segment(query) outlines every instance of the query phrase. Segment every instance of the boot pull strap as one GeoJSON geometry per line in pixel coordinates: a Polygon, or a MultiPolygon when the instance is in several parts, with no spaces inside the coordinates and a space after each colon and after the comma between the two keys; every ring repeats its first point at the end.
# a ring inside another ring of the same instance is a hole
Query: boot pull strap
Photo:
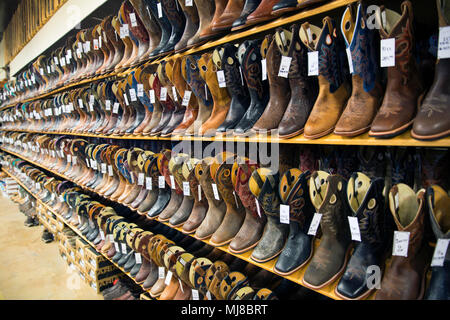
{"type": "Polygon", "coordinates": [[[413,20],[413,11],[411,2],[408,0],[406,1],[404,1],[401,5],[402,12],[405,13],[406,10],[407,12],[407,13],[410,25],[412,26],[413,20]]]}

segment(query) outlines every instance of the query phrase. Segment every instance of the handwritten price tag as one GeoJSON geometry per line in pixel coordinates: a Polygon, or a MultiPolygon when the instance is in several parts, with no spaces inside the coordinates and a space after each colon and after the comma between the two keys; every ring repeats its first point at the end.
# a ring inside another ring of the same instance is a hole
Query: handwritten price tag
{"type": "Polygon", "coordinates": [[[391,38],[387,39],[382,39],[381,42],[380,66],[383,67],[394,67],[395,65],[395,38],[391,38]]]}
{"type": "Polygon", "coordinates": [[[392,255],[395,256],[400,256],[407,257],[408,251],[410,232],[398,231],[394,231],[394,238],[392,255]]]}
{"type": "Polygon", "coordinates": [[[322,216],[323,215],[319,213],[315,213],[314,215],[308,231],[308,235],[316,235],[318,228],[319,227],[322,216]]]}

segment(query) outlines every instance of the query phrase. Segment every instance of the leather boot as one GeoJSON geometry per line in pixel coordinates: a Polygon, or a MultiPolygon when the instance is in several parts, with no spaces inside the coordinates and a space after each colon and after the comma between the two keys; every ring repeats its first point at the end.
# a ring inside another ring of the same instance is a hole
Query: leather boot
{"type": "Polygon", "coordinates": [[[137,209],[137,212],[142,215],[144,215],[150,210],[157,200],[159,193],[158,188],[158,178],[160,174],[158,168],[157,162],[158,154],[154,154],[154,155],[148,158],[147,159],[144,165],[145,176],[151,178],[151,182],[149,186],[146,185],[146,189],[150,189],[145,198],[142,202],[137,209]]]}
{"type": "Polygon", "coordinates": [[[298,169],[290,169],[285,173],[280,181],[279,188],[280,197],[282,203],[289,206],[289,234],[286,245],[278,258],[274,268],[275,272],[282,275],[288,275],[303,267],[310,259],[313,253],[313,237],[307,234],[308,230],[313,214],[313,208],[310,200],[308,196],[308,180],[310,175],[310,171],[302,172],[298,169]]]}
{"type": "Polygon", "coordinates": [[[159,123],[150,132],[151,135],[157,135],[161,133],[165,129],[169,123],[176,108],[173,100],[169,94],[169,89],[171,92],[168,82],[165,77],[165,62],[163,61],[158,65],[157,74],[153,79],[153,83],[151,85],[155,93],[156,98],[158,99],[161,105],[162,109],[161,119],[159,123]],[[165,97],[161,94],[164,87],[167,92],[165,97]]]}
{"type": "Polygon", "coordinates": [[[179,5],[177,0],[162,0],[162,6],[164,10],[171,25],[171,35],[168,42],[166,48],[163,50],[166,52],[170,52],[174,51],[176,45],[182,37],[184,32],[186,21],[185,17],[179,5]]]}
{"type": "MultiPolygon", "coordinates": [[[[299,37],[299,26],[294,24],[291,28],[292,38],[290,42],[290,46],[287,46],[287,56],[292,57],[292,59],[288,75],[288,79],[291,93],[289,102],[282,118],[278,126],[278,133],[281,138],[290,138],[303,133],[304,127],[317,97],[318,91],[318,86],[317,79],[308,77],[307,62],[307,54],[308,50],[299,37]]],[[[282,38],[276,38],[280,50],[286,46],[280,46],[282,38]]],[[[283,54],[286,52],[282,50],[283,54]]]]}
{"type": "Polygon", "coordinates": [[[308,139],[316,139],[333,132],[335,125],[339,119],[347,101],[350,95],[350,85],[348,81],[348,63],[343,59],[341,54],[344,50],[342,35],[338,32],[335,21],[328,17],[323,18],[323,28],[321,29],[307,23],[302,24],[300,31],[300,38],[310,51],[319,51],[319,74],[318,78],[319,86],[319,94],[308,119],[305,125],[304,133],[304,137],[308,139]],[[308,33],[312,34],[311,39],[309,39],[308,33]]]}
{"type": "Polygon", "coordinates": [[[230,252],[238,254],[245,252],[255,247],[261,239],[266,221],[266,217],[257,211],[255,199],[249,188],[249,182],[252,172],[256,170],[259,166],[255,163],[248,159],[238,159],[233,166],[232,177],[235,192],[243,204],[245,211],[245,218],[243,223],[237,234],[230,243],[229,248],[230,252]]]}
{"type": "Polygon", "coordinates": [[[161,31],[161,37],[160,42],[156,48],[149,54],[150,58],[158,56],[169,52],[163,51],[168,48],[169,48],[168,44],[172,33],[172,27],[168,18],[166,12],[163,7],[162,2],[158,0],[145,0],[150,11],[152,16],[152,19],[157,22],[161,31]],[[161,16],[159,16],[158,11],[158,2],[162,8],[161,12],[161,16]]]}
{"type": "Polygon", "coordinates": [[[185,135],[196,135],[201,125],[210,117],[213,105],[213,101],[211,93],[203,78],[202,73],[204,74],[206,70],[206,59],[202,56],[194,55],[185,57],[186,75],[186,81],[198,101],[198,112],[195,121],[185,130],[185,135]]]}
{"type": "MultiPolygon", "coordinates": [[[[204,219],[208,210],[208,202],[202,189],[199,183],[200,176],[196,177],[196,167],[201,165],[200,160],[196,159],[191,159],[184,164],[183,171],[185,178],[189,183],[190,191],[192,196],[194,200],[192,211],[189,217],[182,227],[182,232],[189,234],[195,232],[204,219]]],[[[201,168],[197,169],[201,171],[201,168]]]]}
{"type": "Polygon", "coordinates": [[[181,204],[176,213],[170,218],[169,222],[172,227],[178,227],[185,223],[185,222],[189,217],[192,211],[194,203],[194,199],[192,195],[188,195],[184,194],[183,189],[184,189],[183,184],[187,180],[184,175],[184,171],[186,171],[186,164],[191,160],[187,154],[178,154],[176,157],[175,162],[172,173],[174,177],[175,183],[179,186],[181,191],[183,195],[183,199],[181,204]]]}
{"type": "Polygon", "coordinates": [[[187,79],[186,59],[182,58],[177,58],[174,63],[173,70],[173,81],[182,100],[189,89],[190,93],[190,96],[182,122],[178,125],[172,133],[174,135],[182,134],[193,124],[196,119],[198,115],[199,108],[197,98],[195,95],[193,95],[185,79],[187,79]]]}
{"type": "Polygon", "coordinates": [[[313,256],[305,272],[303,280],[303,284],[309,288],[318,289],[327,285],[341,275],[345,268],[350,254],[351,246],[351,239],[348,224],[347,217],[349,213],[346,200],[345,180],[339,175],[330,175],[323,171],[316,171],[311,175],[309,186],[309,193],[316,212],[322,214],[320,224],[322,235],[320,243],[313,256]]]}
{"type": "Polygon", "coordinates": [[[354,5],[349,5],[344,12],[341,24],[341,30],[348,49],[351,53],[353,69],[352,78],[352,94],[334,130],[334,134],[345,136],[355,136],[367,132],[381,104],[382,96],[382,89],[380,81],[380,74],[378,65],[379,57],[379,50],[378,46],[379,40],[378,34],[375,29],[371,30],[367,28],[366,7],[359,3],[356,9],[354,5]]]}
{"type": "Polygon", "coordinates": [[[267,80],[262,81],[262,70],[261,61],[267,52],[269,37],[266,37],[262,44],[259,40],[249,40],[242,43],[238,49],[238,57],[247,86],[251,101],[249,106],[242,119],[239,121],[234,130],[234,135],[244,135],[250,130],[263,113],[269,100],[269,85],[267,80]]]}
{"type": "MultiPolygon", "coordinates": [[[[170,200],[171,196],[171,191],[170,187],[168,187],[166,181],[163,188],[158,188],[158,196],[156,201],[152,207],[151,207],[147,213],[147,217],[151,219],[157,217],[166,207],[170,200]]],[[[168,160],[167,156],[170,155],[170,150],[165,150],[159,154],[157,158],[157,164],[160,175],[163,176],[165,181],[169,180],[169,184],[170,182],[169,175],[167,171],[169,158],[168,160]],[[167,180],[166,178],[167,175],[167,180]]]]}
{"type": "Polygon", "coordinates": [[[220,31],[217,31],[213,30],[213,26],[219,21],[226,7],[229,0],[214,0],[215,5],[215,9],[214,14],[210,23],[208,27],[204,29],[200,32],[200,40],[208,40],[220,34],[220,31]]]}
{"type": "Polygon", "coordinates": [[[220,196],[226,204],[226,212],[223,220],[218,229],[213,234],[210,240],[210,244],[214,246],[221,246],[230,242],[239,231],[245,219],[245,210],[242,203],[234,190],[231,172],[233,165],[233,159],[235,159],[235,155],[233,155],[225,159],[218,168],[215,177],[215,179],[220,196]]]}
{"type": "Polygon", "coordinates": [[[131,67],[148,58],[145,54],[148,52],[149,44],[149,35],[143,22],[139,14],[139,11],[135,9],[130,0],[124,7],[124,21],[129,25],[130,33],[134,39],[133,39],[137,46],[137,53],[135,59],[131,63],[131,67]],[[130,14],[135,13],[135,20],[134,27],[131,21],[130,14]]]}
{"type": "Polygon", "coordinates": [[[219,19],[212,22],[212,31],[224,31],[229,30],[232,26],[233,22],[238,18],[239,18],[244,6],[244,0],[229,0],[222,14],[219,19]]]}
{"type": "MultiPolygon", "coordinates": [[[[434,81],[423,102],[414,121],[413,127],[411,132],[411,136],[416,139],[423,140],[429,140],[441,138],[450,134],[450,124],[448,117],[444,116],[448,107],[448,102],[450,98],[450,92],[447,85],[448,81],[448,73],[444,70],[449,70],[450,64],[449,59],[438,59],[435,68],[435,74],[434,81]]],[[[437,0],[437,5],[440,27],[448,27],[450,24],[449,4],[448,0],[437,0]]]]}
{"type": "Polygon", "coordinates": [[[178,4],[180,5],[182,10],[185,17],[185,21],[186,21],[184,30],[183,34],[181,38],[175,47],[175,52],[177,53],[185,49],[186,49],[188,41],[195,35],[199,28],[200,22],[196,4],[192,1],[192,6],[186,6],[184,0],[178,0],[178,4]]]}
{"type": "MultiPolygon", "coordinates": [[[[450,239],[450,217],[448,209],[450,204],[450,199],[447,193],[439,186],[435,185],[427,188],[427,195],[428,211],[431,223],[431,228],[437,241],[439,239],[450,239]]],[[[444,257],[443,266],[431,266],[431,278],[426,292],[425,299],[430,300],[450,300],[450,252],[447,247],[447,251],[444,257]]]]}
{"type": "Polygon", "coordinates": [[[361,241],[357,242],[354,250],[346,269],[334,292],[340,297],[347,300],[362,299],[368,296],[372,291],[367,287],[366,276],[367,268],[372,265],[381,266],[384,261],[386,248],[384,221],[385,204],[383,192],[384,184],[384,178],[376,178],[372,179],[360,172],[357,172],[352,175],[347,185],[347,198],[352,216],[357,218],[361,237],[361,241]]]}
{"type": "Polygon", "coordinates": [[[262,22],[270,20],[275,18],[276,17],[271,14],[273,6],[280,0],[262,0],[261,2],[255,10],[247,17],[245,25],[246,27],[262,22]]]}
{"type": "Polygon", "coordinates": [[[244,6],[240,15],[232,24],[232,28],[231,31],[234,31],[239,30],[246,27],[246,21],[248,16],[254,11],[255,11],[261,2],[261,0],[246,0],[244,6]]]}
{"type": "Polygon", "coordinates": [[[228,92],[231,98],[230,107],[224,121],[217,129],[216,134],[224,134],[233,130],[240,120],[241,120],[250,104],[250,98],[246,83],[243,77],[241,68],[237,57],[238,47],[232,44],[225,44],[221,51],[223,50],[221,62],[225,75],[225,80],[228,92]]]}
{"type": "Polygon", "coordinates": [[[208,203],[208,211],[206,212],[206,216],[195,232],[195,237],[200,240],[210,237],[219,227],[224,217],[226,210],[226,206],[224,202],[215,198],[212,185],[216,183],[212,176],[211,168],[214,163],[217,167],[217,160],[213,158],[206,158],[201,160],[200,164],[196,166],[196,176],[207,199],[208,203]]]}
{"type": "Polygon", "coordinates": [[[153,105],[150,101],[149,92],[150,88],[149,81],[151,74],[151,67],[145,67],[136,71],[136,78],[139,83],[143,85],[144,92],[137,94],[140,101],[144,108],[145,112],[144,118],[139,126],[133,131],[133,135],[142,135],[145,130],[149,125],[151,121],[153,114],[153,109],[154,109],[153,105]]]}
{"type": "Polygon", "coordinates": [[[215,5],[213,1],[207,0],[194,0],[198,11],[199,21],[199,26],[197,32],[188,40],[186,50],[194,46],[199,45],[207,41],[208,40],[201,40],[200,35],[203,30],[209,29],[215,10],[215,5]]]}
{"type": "Polygon", "coordinates": [[[230,107],[231,99],[226,88],[220,88],[216,72],[222,69],[221,57],[218,49],[216,49],[211,57],[210,56],[206,66],[206,71],[204,77],[203,77],[211,93],[214,103],[210,117],[204,122],[200,128],[199,133],[200,136],[211,136],[215,135],[216,130],[224,121],[230,107]]]}
{"type": "Polygon", "coordinates": [[[181,158],[179,163],[176,162],[178,154],[172,156],[170,152],[166,152],[165,155],[168,160],[167,167],[165,167],[165,160],[163,163],[163,170],[166,183],[170,188],[171,192],[170,200],[165,209],[159,214],[158,219],[160,221],[167,221],[179,210],[184,198],[183,196],[182,187],[179,186],[175,178],[175,170],[178,170],[182,165],[181,158]]]}
{"type": "MultiPolygon", "coordinates": [[[[135,182],[139,184],[139,175],[146,177],[145,176],[145,169],[146,171],[145,165],[147,161],[150,157],[153,157],[154,153],[150,151],[143,151],[145,152],[141,152],[138,156],[137,162],[138,170],[137,177],[138,181],[135,182]]],[[[146,198],[148,194],[149,190],[148,191],[145,185],[145,179],[143,179],[142,182],[141,189],[138,196],[136,198],[129,206],[131,209],[136,210],[140,205],[146,198]]]]}
{"type": "MultiPolygon", "coordinates": [[[[154,128],[155,128],[159,125],[161,121],[163,108],[161,104],[158,99],[155,98],[155,102],[153,104],[152,102],[153,108],[152,117],[150,122],[148,126],[143,130],[142,134],[146,136],[147,135],[151,135],[154,128]]],[[[150,88],[153,88],[153,84],[155,81],[155,76],[156,75],[152,74],[149,79],[150,88]]],[[[156,90],[155,92],[154,90],[155,94],[156,96],[156,90]]],[[[150,89],[153,90],[155,89],[150,89]]]]}
{"type": "MultiPolygon", "coordinates": [[[[402,4],[402,14],[400,15],[393,11],[385,9],[387,22],[387,26],[381,25],[380,30],[381,39],[396,38],[395,44],[396,52],[395,58],[396,62],[395,67],[389,67],[388,72],[386,90],[382,104],[372,124],[369,132],[369,136],[381,138],[387,138],[395,136],[407,130],[412,124],[418,108],[421,104],[424,93],[424,89],[417,65],[413,55],[414,41],[413,30],[413,11],[411,2],[405,0],[402,4]]],[[[378,21],[382,21],[380,16],[381,12],[376,12],[378,21]]]]}
{"type": "Polygon", "coordinates": [[[407,251],[407,257],[401,256],[392,256],[390,264],[385,271],[380,285],[381,289],[376,293],[375,300],[419,300],[423,298],[425,291],[425,285],[427,268],[431,258],[432,253],[426,239],[425,234],[427,220],[425,220],[425,190],[421,189],[416,193],[408,186],[404,184],[397,184],[392,187],[389,193],[389,208],[399,232],[409,232],[409,239],[407,251]]]}
{"type": "Polygon", "coordinates": [[[291,97],[291,92],[288,79],[280,76],[278,74],[280,68],[282,56],[287,56],[289,48],[288,43],[292,44],[292,33],[284,29],[278,28],[273,38],[269,40],[270,44],[268,49],[266,58],[267,62],[267,76],[269,81],[270,97],[269,101],[262,115],[254,125],[251,131],[258,132],[271,131],[277,128],[284,114],[291,97]]]}
{"type": "Polygon", "coordinates": [[[249,186],[250,190],[255,197],[263,214],[267,215],[267,222],[262,236],[259,243],[254,249],[250,258],[255,261],[262,263],[271,260],[280,254],[285,244],[288,233],[288,225],[279,223],[279,209],[280,199],[278,193],[279,176],[278,172],[274,172],[266,168],[259,168],[253,172],[249,182],[249,186]]]}

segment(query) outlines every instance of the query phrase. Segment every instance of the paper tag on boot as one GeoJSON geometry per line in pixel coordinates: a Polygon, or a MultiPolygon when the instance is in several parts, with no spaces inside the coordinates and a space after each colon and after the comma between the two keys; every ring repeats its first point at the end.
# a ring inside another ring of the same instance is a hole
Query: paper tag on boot
{"type": "Polygon", "coordinates": [[[157,6],[158,18],[162,18],[163,16],[162,9],[162,5],[159,1],[157,4],[157,6]]]}
{"type": "Polygon", "coordinates": [[[219,88],[222,88],[226,87],[225,76],[224,71],[222,70],[218,70],[216,73],[219,86],[219,88]]]}
{"type": "Polygon", "coordinates": [[[144,95],[144,85],[142,84],[137,84],[137,96],[139,97],[143,97],[144,95]]]}
{"type": "Polygon", "coordinates": [[[152,179],[151,177],[147,177],[145,178],[146,182],[146,190],[152,190],[152,179]]]}
{"type": "Polygon", "coordinates": [[[165,188],[165,180],[164,176],[159,176],[158,179],[158,187],[161,189],[165,188]]]}
{"type": "Polygon", "coordinates": [[[105,240],[105,236],[103,230],[100,230],[100,234],[101,240],[105,240]]]}
{"type": "Polygon", "coordinates": [[[201,197],[202,191],[200,183],[198,186],[198,201],[201,201],[201,199],[202,195],[201,197]]]}
{"type": "Polygon", "coordinates": [[[127,248],[125,243],[121,243],[121,251],[123,254],[127,254],[127,248]]]}
{"type": "Polygon", "coordinates": [[[167,99],[167,88],[163,87],[162,86],[160,93],[160,101],[166,101],[167,99]]]}
{"type": "Polygon", "coordinates": [[[288,78],[289,71],[291,62],[292,61],[292,57],[284,56],[282,56],[281,59],[278,76],[281,77],[288,78]]]}
{"type": "Polygon", "coordinates": [[[316,235],[318,228],[319,227],[322,216],[323,215],[319,213],[315,213],[312,220],[308,231],[308,235],[316,235]]]}
{"type": "Polygon", "coordinates": [[[262,79],[263,81],[267,80],[267,63],[266,59],[262,59],[261,61],[262,73],[262,79]]]}
{"type": "Polygon", "coordinates": [[[361,237],[358,220],[357,217],[354,217],[348,216],[349,225],[350,229],[351,235],[352,240],[359,241],[361,241],[361,237]]]}
{"type": "Polygon", "coordinates": [[[167,273],[164,283],[166,284],[166,286],[170,284],[172,276],[173,276],[173,273],[169,270],[167,273]]]}
{"type": "Polygon", "coordinates": [[[171,175],[168,177],[170,178],[171,186],[172,189],[176,189],[175,180],[174,182],[174,177],[175,176],[171,175]]]}
{"type": "Polygon", "coordinates": [[[178,101],[177,93],[176,88],[175,86],[172,86],[172,91],[173,99],[174,101],[178,101]]]}
{"type": "Polygon", "coordinates": [[[115,103],[114,104],[113,109],[113,113],[116,114],[118,113],[119,108],[120,104],[117,102],[115,103]]]}
{"type": "Polygon", "coordinates": [[[137,101],[136,90],[134,88],[130,88],[132,89],[129,89],[130,98],[132,102],[137,101]]]}
{"type": "Polygon", "coordinates": [[[280,223],[287,224],[291,223],[290,222],[289,216],[290,212],[290,208],[289,205],[280,204],[280,223]]]}
{"type": "Polygon", "coordinates": [[[257,199],[255,198],[256,207],[257,211],[259,217],[261,217],[261,211],[259,203],[257,199]]]}
{"type": "Polygon", "coordinates": [[[151,103],[155,103],[155,92],[152,88],[152,90],[149,90],[149,95],[150,101],[151,103]]]}
{"type": "Polygon", "coordinates": [[[186,7],[193,6],[193,0],[185,0],[185,5],[186,7]]]}
{"type": "Polygon", "coordinates": [[[444,263],[446,255],[450,241],[450,239],[438,239],[436,245],[432,259],[431,263],[431,267],[440,267],[444,266],[444,263]]]}
{"type": "Polygon", "coordinates": [[[450,26],[444,26],[446,27],[441,27],[439,28],[438,49],[438,59],[446,59],[450,58],[450,26]]]}
{"type": "Polygon", "coordinates": [[[350,74],[353,74],[354,71],[352,57],[350,48],[349,46],[346,50],[349,67],[349,70],[350,74]]]}
{"type": "Polygon", "coordinates": [[[190,189],[189,182],[185,181],[183,181],[183,195],[186,196],[190,196],[190,189]]]}
{"type": "Polygon", "coordinates": [[[111,109],[111,102],[110,100],[106,100],[105,103],[105,109],[108,111],[112,110],[111,109]]]}
{"type": "Polygon", "coordinates": [[[143,186],[144,184],[144,177],[145,179],[144,173],[139,173],[138,176],[138,186],[143,186]]]}
{"type": "Polygon", "coordinates": [[[314,51],[312,52],[308,52],[308,76],[318,76],[319,74],[319,58],[318,51],[314,51]]]}
{"type": "Polygon", "coordinates": [[[109,176],[113,176],[113,169],[112,165],[108,165],[108,174],[109,176]]]}
{"type": "Polygon", "coordinates": [[[192,300],[199,300],[199,295],[198,290],[194,289],[192,289],[192,300]]]}
{"type": "Polygon", "coordinates": [[[131,24],[132,27],[136,27],[138,26],[137,24],[136,17],[135,13],[130,13],[129,16],[131,24]]]}
{"type": "Polygon", "coordinates": [[[213,183],[211,184],[212,186],[214,197],[216,200],[220,200],[219,194],[218,192],[217,185],[213,183]]]}
{"type": "Polygon", "coordinates": [[[394,231],[394,235],[393,248],[392,255],[395,256],[400,256],[407,257],[408,251],[410,232],[398,231],[394,231]]]}
{"type": "Polygon", "coordinates": [[[136,254],[135,252],[135,260],[137,264],[141,264],[142,262],[141,254],[137,252],[136,254]]]}
{"type": "Polygon", "coordinates": [[[380,62],[380,67],[394,67],[395,65],[395,38],[390,38],[388,39],[382,39],[380,49],[381,49],[380,56],[381,61],[380,62]]]}
{"type": "Polygon", "coordinates": [[[184,93],[183,99],[182,102],[182,106],[186,106],[187,107],[189,103],[192,92],[187,90],[184,93]]]}
{"type": "Polygon", "coordinates": [[[101,173],[103,174],[107,172],[107,165],[105,163],[101,163],[100,167],[101,165],[101,173]]]}

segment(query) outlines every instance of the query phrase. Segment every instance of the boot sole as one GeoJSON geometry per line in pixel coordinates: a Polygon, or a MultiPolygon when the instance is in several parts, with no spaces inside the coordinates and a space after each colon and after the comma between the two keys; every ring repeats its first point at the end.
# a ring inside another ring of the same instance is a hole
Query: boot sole
{"type": "Polygon", "coordinates": [[[273,259],[279,255],[280,255],[283,250],[284,250],[284,245],[283,248],[278,252],[269,258],[263,259],[265,260],[260,260],[255,258],[252,256],[250,256],[251,260],[252,260],[259,263],[264,263],[273,259]]]}
{"type": "Polygon", "coordinates": [[[304,132],[304,128],[302,128],[302,129],[290,134],[286,135],[279,135],[279,138],[284,139],[289,139],[302,134],[304,132]]]}
{"type": "Polygon", "coordinates": [[[430,141],[435,140],[446,137],[446,136],[450,135],[450,130],[448,130],[438,134],[427,136],[420,135],[416,134],[412,129],[411,131],[411,135],[414,139],[426,141],[430,141]]]}
{"type": "Polygon", "coordinates": [[[326,131],[322,132],[318,134],[312,135],[311,136],[304,134],[304,137],[307,139],[311,140],[318,139],[327,135],[333,132],[334,130],[334,126],[326,131]]]}
{"type": "Polygon", "coordinates": [[[394,130],[381,132],[374,132],[370,130],[369,132],[369,136],[371,137],[380,138],[392,138],[401,134],[407,130],[413,123],[414,119],[412,120],[406,124],[394,130]]]}
{"type": "Polygon", "coordinates": [[[284,276],[290,275],[294,273],[298,270],[300,269],[308,263],[311,259],[313,255],[314,251],[314,241],[311,241],[311,252],[310,256],[306,259],[307,260],[294,269],[288,272],[282,272],[276,269],[274,265],[273,270],[276,274],[278,274],[284,276]]]}
{"type": "Polygon", "coordinates": [[[344,132],[346,131],[337,131],[335,129],[333,133],[340,136],[350,137],[354,137],[362,134],[370,130],[370,127],[364,127],[366,128],[358,129],[359,130],[344,132]]]}
{"type": "Polygon", "coordinates": [[[228,247],[228,250],[232,253],[236,254],[240,254],[248,251],[252,249],[257,246],[260,241],[259,239],[255,244],[253,244],[250,246],[246,248],[239,250],[234,250],[230,247],[228,247]]]}

